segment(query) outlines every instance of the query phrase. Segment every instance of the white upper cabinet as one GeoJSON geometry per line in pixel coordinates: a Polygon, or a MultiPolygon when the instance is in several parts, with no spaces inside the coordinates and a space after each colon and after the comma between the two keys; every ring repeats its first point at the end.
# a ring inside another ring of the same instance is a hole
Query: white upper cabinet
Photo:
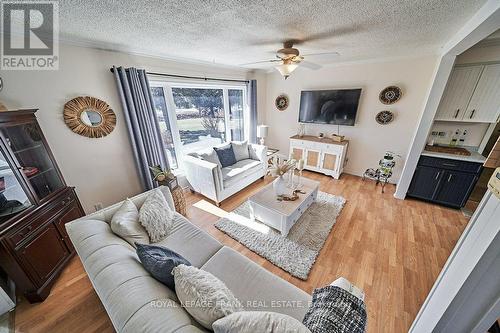
{"type": "Polygon", "coordinates": [[[485,66],[480,79],[468,106],[467,111],[464,116],[464,121],[491,122],[497,122],[500,109],[500,64],[496,64],[485,66]]]}
{"type": "Polygon", "coordinates": [[[473,66],[469,67],[460,67],[454,68],[452,72],[444,93],[437,112],[435,120],[461,120],[464,116],[468,105],[483,69],[483,66],[473,66]]]}
{"type": "Polygon", "coordinates": [[[481,65],[458,67],[454,68],[447,85],[438,109],[435,120],[459,121],[468,122],[479,122],[492,123],[497,122],[500,111],[500,64],[494,64],[490,65],[481,65]]]}

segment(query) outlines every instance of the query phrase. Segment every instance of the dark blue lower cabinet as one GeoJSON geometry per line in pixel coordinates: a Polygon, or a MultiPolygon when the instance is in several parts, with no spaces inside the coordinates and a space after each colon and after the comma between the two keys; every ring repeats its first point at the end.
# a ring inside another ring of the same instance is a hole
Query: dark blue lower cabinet
{"type": "Polygon", "coordinates": [[[464,206],[472,190],[478,179],[481,169],[481,165],[477,162],[478,168],[470,168],[470,162],[455,163],[453,165],[462,170],[452,170],[428,165],[442,165],[447,167],[453,164],[448,163],[441,163],[444,159],[426,157],[420,160],[415,172],[409,189],[407,194],[409,196],[457,208],[460,208],[464,206]],[[464,172],[465,167],[469,170],[474,169],[478,172],[464,172]]]}
{"type": "Polygon", "coordinates": [[[417,166],[416,170],[413,177],[409,190],[408,194],[415,197],[427,200],[432,200],[434,197],[439,183],[444,171],[436,168],[424,166],[417,166]]]}
{"type": "Polygon", "coordinates": [[[441,183],[434,199],[435,202],[456,207],[463,207],[467,200],[478,178],[477,175],[454,171],[445,171],[441,183]]]}

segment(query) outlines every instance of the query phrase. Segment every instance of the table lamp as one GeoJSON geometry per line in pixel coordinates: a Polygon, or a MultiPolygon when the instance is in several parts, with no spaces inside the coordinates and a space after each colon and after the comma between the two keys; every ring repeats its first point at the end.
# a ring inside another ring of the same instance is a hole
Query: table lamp
{"type": "Polygon", "coordinates": [[[257,137],[261,138],[260,139],[260,144],[263,145],[265,144],[265,139],[268,135],[269,126],[261,124],[263,125],[257,125],[257,137]]]}

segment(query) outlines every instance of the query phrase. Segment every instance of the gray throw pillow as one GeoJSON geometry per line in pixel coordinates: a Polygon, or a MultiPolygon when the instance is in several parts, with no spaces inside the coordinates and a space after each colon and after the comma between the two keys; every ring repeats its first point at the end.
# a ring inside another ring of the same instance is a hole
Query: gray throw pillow
{"type": "Polygon", "coordinates": [[[230,166],[236,163],[237,161],[231,144],[226,145],[228,146],[218,147],[214,147],[214,149],[218,156],[220,162],[223,168],[226,167],[230,166]]]}
{"type": "Polygon", "coordinates": [[[137,255],[146,270],[156,279],[164,284],[171,289],[175,290],[174,276],[172,274],[172,270],[179,265],[182,264],[190,266],[190,262],[177,253],[167,248],[159,246],[135,243],[137,255]]]}
{"type": "Polygon", "coordinates": [[[220,167],[222,167],[221,163],[217,154],[213,148],[210,149],[205,151],[201,151],[196,153],[197,157],[208,162],[216,164],[220,167]]]}
{"type": "Polygon", "coordinates": [[[134,242],[144,243],[149,243],[149,238],[146,231],[139,221],[139,213],[135,205],[131,200],[127,198],[113,216],[110,223],[110,227],[115,234],[122,238],[135,247],[134,242]]]}
{"type": "Polygon", "coordinates": [[[212,327],[215,333],[230,333],[234,332],[243,333],[252,333],[256,332],[263,333],[311,333],[308,328],[303,325],[300,321],[290,316],[280,313],[261,311],[244,311],[233,313],[218,320],[213,323],[212,327]]]}
{"type": "Polygon", "coordinates": [[[239,161],[250,158],[248,147],[248,142],[246,141],[234,141],[230,143],[233,149],[236,160],[239,161]]]}

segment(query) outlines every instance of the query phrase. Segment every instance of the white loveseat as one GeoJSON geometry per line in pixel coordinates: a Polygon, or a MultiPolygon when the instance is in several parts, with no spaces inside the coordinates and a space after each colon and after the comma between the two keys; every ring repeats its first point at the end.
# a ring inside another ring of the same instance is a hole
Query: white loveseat
{"type": "Polygon", "coordinates": [[[222,167],[218,161],[203,159],[202,152],[191,153],[182,157],[186,177],[193,191],[197,192],[214,201],[218,207],[221,201],[238,192],[265,175],[267,170],[267,147],[263,145],[253,144],[248,144],[248,158],[239,160],[234,164],[230,166],[222,167]]]}

